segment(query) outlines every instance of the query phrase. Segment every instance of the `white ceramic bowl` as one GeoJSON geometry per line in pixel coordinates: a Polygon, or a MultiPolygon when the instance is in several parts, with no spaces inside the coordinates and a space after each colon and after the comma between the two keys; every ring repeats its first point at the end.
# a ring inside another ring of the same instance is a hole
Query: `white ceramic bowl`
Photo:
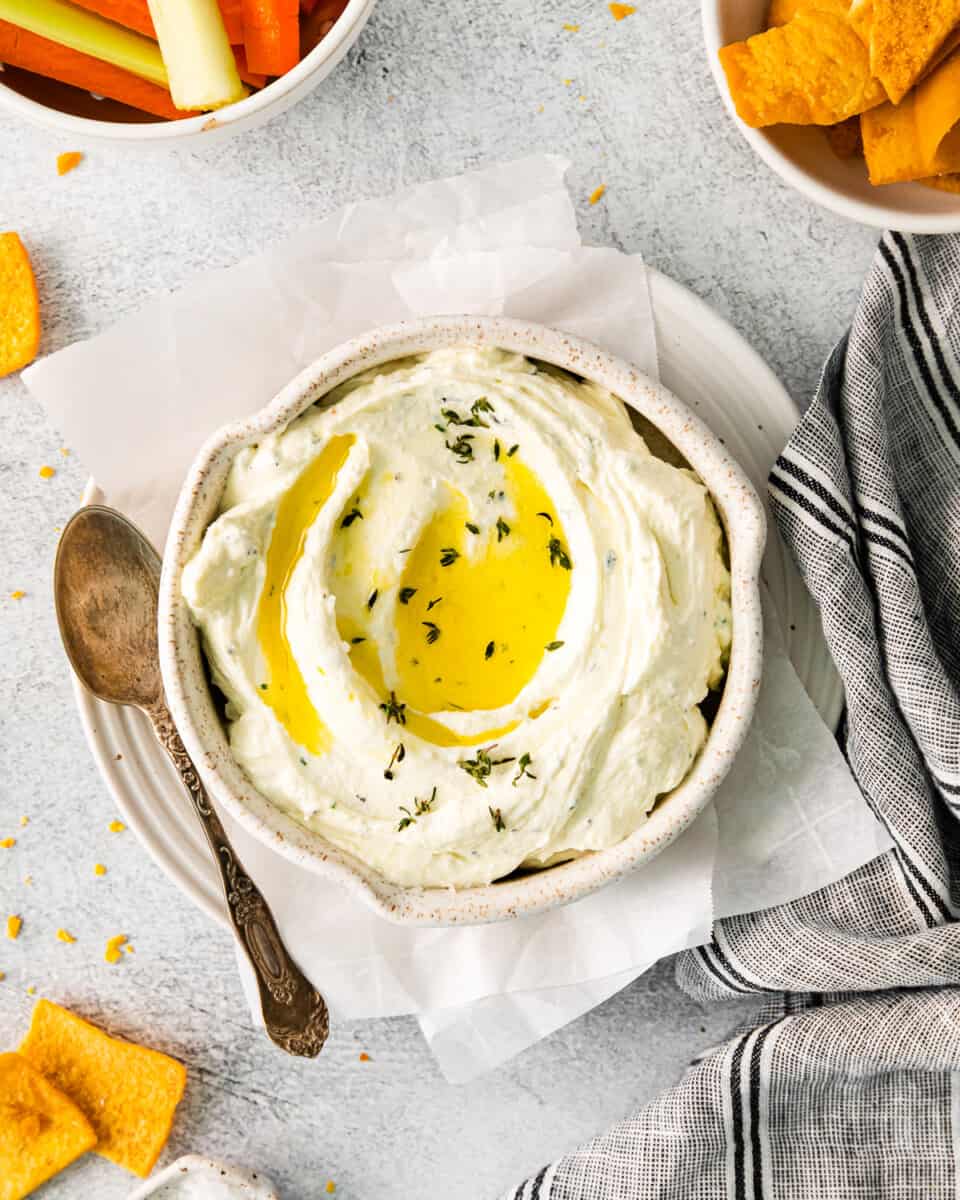
{"type": "Polygon", "coordinates": [[[132,1192],[126,1200],[162,1200],[164,1194],[175,1196],[178,1189],[176,1185],[195,1187],[194,1196],[207,1195],[213,1198],[221,1194],[227,1187],[233,1190],[229,1193],[234,1200],[280,1200],[270,1179],[256,1173],[238,1169],[221,1162],[190,1153],[178,1159],[132,1192]]]}
{"type": "Polygon", "coordinates": [[[340,881],[391,921],[424,924],[478,923],[515,917],[570,902],[618,878],[659,853],[691,823],[711,799],[745,738],[754,707],[762,668],[762,630],[758,578],[765,537],[764,511],[750,482],[719,441],[684,404],[627,363],[580,339],[531,323],[500,318],[438,317],[394,325],[356,338],[322,356],[281,391],[258,415],[218,432],[204,446],[185,480],[167,540],[160,589],[159,633],[161,664],[169,705],[188,750],[215,801],[255,837],[299,865],[340,881]],[[608,388],[659,429],[702,477],[717,504],[728,538],[732,578],[733,644],[725,688],[705,746],[687,778],[658,804],[645,824],[618,845],[536,872],[517,875],[484,887],[435,889],[405,888],[389,882],[370,867],[293,821],[256,791],[233,758],[209,688],[199,640],[180,592],[181,574],[213,519],[233,458],[240,449],[283,427],[338,384],[363,370],[420,351],[461,344],[483,344],[510,349],[571,371],[608,388]]]}
{"type": "Polygon", "coordinates": [[[751,147],[785,182],[814,202],[842,216],[867,225],[916,233],[960,232],[960,195],[941,192],[915,183],[872,187],[862,160],[841,160],[832,152],[821,128],[781,125],[759,130],[745,125],[737,115],[718,56],[720,47],[763,31],[770,0],[701,0],[703,31],[709,63],[725,105],[751,147]]]}
{"type": "Polygon", "coordinates": [[[346,9],[323,40],[288,73],[241,101],[216,111],[177,121],[155,120],[144,114],[144,120],[98,119],[90,115],[101,103],[112,115],[116,107],[110,101],[98,102],[78,90],[31,76],[21,91],[4,82],[4,74],[0,72],[0,116],[14,117],[51,130],[65,137],[65,144],[103,142],[144,149],[195,144],[197,139],[225,139],[247,129],[253,129],[284,112],[314,88],[334,69],[357,39],[377,0],[349,0],[346,9]]]}

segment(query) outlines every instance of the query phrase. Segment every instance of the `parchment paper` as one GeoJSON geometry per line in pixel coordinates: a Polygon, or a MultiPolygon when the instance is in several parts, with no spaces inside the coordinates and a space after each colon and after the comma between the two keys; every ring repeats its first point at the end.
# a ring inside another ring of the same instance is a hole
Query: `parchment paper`
{"type": "MultiPolygon", "coordinates": [[[[404,317],[442,313],[504,314],[534,319],[592,339],[657,376],[656,346],[645,271],[640,256],[581,246],[560,158],[538,156],[461,177],[420,186],[383,200],[352,204],[270,251],[156,300],[95,338],[53,354],[24,373],[25,382],[110,498],[161,545],[180,482],[201,442],[219,426],[256,410],[317,355],[357,332],[404,317]]],[[[287,944],[342,1019],[415,1012],[447,1078],[462,1082],[498,1064],[607,998],[663,956],[708,940],[713,918],[792,899],[834,881],[889,845],[790,665],[768,603],[768,654],[758,712],[746,746],[714,804],[681,838],[641,871],[574,905],[511,923],[464,929],[409,930],[390,925],[325,880],[293,867],[228,822],[241,856],[270,901],[287,944]]],[[[255,991],[248,974],[245,983],[256,1015],[255,991]]]]}

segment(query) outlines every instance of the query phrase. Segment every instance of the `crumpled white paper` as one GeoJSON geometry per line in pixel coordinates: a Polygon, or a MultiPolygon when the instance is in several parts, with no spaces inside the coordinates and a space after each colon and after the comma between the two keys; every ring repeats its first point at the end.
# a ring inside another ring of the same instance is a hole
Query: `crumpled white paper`
{"type": "MultiPolygon", "coordinates": [[[[538,156],[461,177],[420,186],[385,200],[354,203],[266,254],[200,278],[177,294],[157,299],[103,334],[46,358],[25,373],[24,380],[111,499],[162,544],[180,481],[200,444],[215,428],[256,410],[318,354],[362,330],[399,318],[440,313],[504,314],[534,319],[595,340],[656,376],[656,345],[645,272],[640,256],[582,246],[563,178],[567,163],[553,156],[538,156]]],[[[791,899],[832,882],[876,855],[888,844],[792,669],[768,604],[768,652],[758,711],[750,736],[716,802],[684,835],[641,871],[573,905],[510,923],[470,928],[412,930],[390,925],[334,885],[287,863],[228,821],[238,852],[270,901],[287,945],[342,1019],[415,1012],[447,1079],[463,1082],[498,1064],[612,995],[663,956],[709,939],[712,919],[791,899]]],[[[252,979],[241,961],[252,1010],[258,1010],[252,979]]]]}

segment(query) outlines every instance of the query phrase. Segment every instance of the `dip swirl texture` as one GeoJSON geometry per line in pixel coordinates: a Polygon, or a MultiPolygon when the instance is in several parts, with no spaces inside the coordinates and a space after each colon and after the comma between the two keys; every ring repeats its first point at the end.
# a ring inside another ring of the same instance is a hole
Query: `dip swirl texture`
{"type": "Polygon", "coordinates": [[[683,781],[708,732],[699,704],[722,681],[731,637],[730,584],[720,524],[707,490],[693,472],[676,468],[651,454],[619,400],[597,386],[504,351],[461,346],[399,361],[349,380],[287,427],[236,455],[216,519],[183,574],[183,595],[199,628],[215,682],[226,697],[231,751],[258,791],[294,818],[403,886],[465,886],[486,884],[519,867],[614,845],[641,825],[658,797],[683,781]]]}

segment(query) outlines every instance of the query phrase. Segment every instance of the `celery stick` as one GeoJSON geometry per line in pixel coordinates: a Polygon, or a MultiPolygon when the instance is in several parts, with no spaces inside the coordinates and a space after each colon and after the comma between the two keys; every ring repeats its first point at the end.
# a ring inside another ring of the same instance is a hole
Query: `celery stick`
{"type": "Polygon", "coordinates": [[[63,0],[0,0],[0,18],[34,34],[124,69],[164,88],[168,87],[168,77],[160,51],[153,41],[90,12],[77,8],[63,0]]]}
{"type": "Polygon", "coordinates": [[[239,76],[236,63],[216,0],[147,0],[170,81],[170,89],[174,104],[181,109],[216,108],[240,99],[247,94],[239,76]]]}

